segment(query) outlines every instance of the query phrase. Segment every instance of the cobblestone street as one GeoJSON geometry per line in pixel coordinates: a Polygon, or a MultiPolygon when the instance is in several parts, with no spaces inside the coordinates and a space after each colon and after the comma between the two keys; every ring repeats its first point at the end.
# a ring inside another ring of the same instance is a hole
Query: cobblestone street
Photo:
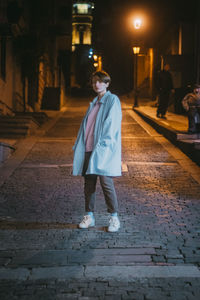
{"type": "Polygon", "coordinates": [[[60,300],[64,299],[89,300],[97,299],[134,300],[195,300],[200,299],[200,179],[198,175],[199,168],[178,149],[143,121],[126,103],[122,102],[123,115],[122,132],[122,164],[123,176],[114,179],[119,201],[121,228],[118,233],[108,233],[107,229],[109,218],[100,186],[97,187],[96,216],[96,227],[86,230],[77,229],[84,213],[83,178],[71,176],[73,153],[72,148],[81,120],[88,105],[88,101],[81,99],[75,99],[62,111],[57,113],[33,136],[20,141],[16,152],[0,167],[0,202],[1,206],[0,217],[0,299],[5,300],[41,300],[60,300]]]}

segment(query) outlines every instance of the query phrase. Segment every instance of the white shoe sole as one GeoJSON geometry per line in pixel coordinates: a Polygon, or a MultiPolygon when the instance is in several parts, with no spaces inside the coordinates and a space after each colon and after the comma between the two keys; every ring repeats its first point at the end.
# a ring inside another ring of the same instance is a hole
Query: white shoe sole
{"type": "Polygon", "coordinates": [[[87,229],[91,227],[95,227],[95,224],[96,223],[92,224],[87,227],[81,227],[79,223],[79,228],[82,229],[87,229]]]}
{"type": "Polygon", "coordinates": [[[109,227],[107,231],[112,233],[117,232],[119,231],[120,227],[116,230],[109,230],[109,227]]]}

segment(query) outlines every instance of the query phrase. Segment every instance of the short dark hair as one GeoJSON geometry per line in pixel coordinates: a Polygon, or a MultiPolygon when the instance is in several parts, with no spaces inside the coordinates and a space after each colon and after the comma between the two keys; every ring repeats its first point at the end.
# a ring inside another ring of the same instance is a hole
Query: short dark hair
{"type": "Polygon", "coordinates": [[[96,76],[100,78],[101,81],[105,83],[109,83],[111,82],[111,78],[109,74],[107,72],[103,71],[97,71],[93,73],[91,77],[91,82],[92,80],[92,78],[96,76]]]}
{"type": "Polygon", "coordinates": [[[200,84],[196,83],[193,85],[193,89],[197,89],[200,88],[200,84]]]}

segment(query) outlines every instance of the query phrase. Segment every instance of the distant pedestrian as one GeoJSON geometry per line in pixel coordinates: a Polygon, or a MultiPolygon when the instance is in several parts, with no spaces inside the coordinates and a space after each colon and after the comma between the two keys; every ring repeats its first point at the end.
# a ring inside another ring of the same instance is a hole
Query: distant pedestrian
{"type": "Polygon", "coordinates": [[[195,84],[193,88],[193,92],[191,93],[189,93],[183,98],[182,103],[183,106],[186,111],[187,111],[188,115],[188,133],[191,134],[198,132],[196,118],[200,119],[200,86],[199,84],[195,84]]]}
{"type": "Polygon", "coordinates": [[[172,92],[174,92],[173,86],[173,82],[171,74],[169,71],[170,70],[170,66],[169,64],[165,64],[163,70],[159,72],[156,85],[157,85],[158,95],[158,100],[157,117],[160,118],[166,118],[165,115],[169,104],[170,94],[172,92]]]}
{"type": "Polygon", "coordinates": [[[82,221],[79,225],[79,228],[83,229],[95,226],[95,220],[94,215],[97,177],[99,177],[107,206],[107,211],[111,214],[108,229],[109,232],[115,232],[119,230],[120,226],[120,222],[118,216],[118,202],[112,176],[121,176],[121,120],[122,116],[121,109],[121,105],[118,97],[107,90],[111,80],[110,76],[105,71],[98,71],[93,74],[91,79],[93,89],[97,95],[91,103],[81,124],[77,138],[74,147],[73,175],[84,175],[85,215],[82,221]]]}

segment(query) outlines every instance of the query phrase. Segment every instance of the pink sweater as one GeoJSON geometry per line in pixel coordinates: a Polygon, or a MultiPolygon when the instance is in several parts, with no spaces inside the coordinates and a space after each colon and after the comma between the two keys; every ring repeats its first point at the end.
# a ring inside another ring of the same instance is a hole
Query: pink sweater
{"type": "Polygon", "coordinates": [[[86,150],[84,151],[88,152],[91,152],[93,150],[94,134],[94,129],[97,115],[101,104],[97,101],[96,105],[94,107],[90,113],[87,120],[85,136],[86,150]]]}

